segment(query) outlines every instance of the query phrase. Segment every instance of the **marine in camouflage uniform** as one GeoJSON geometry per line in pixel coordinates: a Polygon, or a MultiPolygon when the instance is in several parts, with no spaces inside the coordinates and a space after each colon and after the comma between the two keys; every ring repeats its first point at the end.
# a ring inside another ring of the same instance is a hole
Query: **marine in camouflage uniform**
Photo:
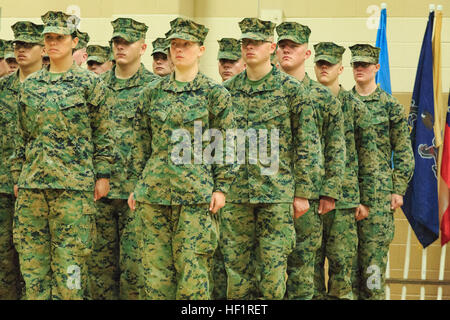
{"type": "MultiPolygon", "coordinates": [[[[141,245],[143,264],[145,299],[211,299],[211,276],[213,257],[218,241],[218,231],[217,218],[209,209],[210,202],[218,192],[226,194],[238,168],[232,164],[224,163],[223,155],[219,149],[208,150],[209,145],[205,138],[209,133],[217,139],[222,139],[225,135],[225,130],[234,127],[234,118],[231,108],[230,96],[225,88],[199,72],[192,81],[182,82],[177,80],[177,66],[175,62],[175,71],[171,76],[162,78],[153,86],[144,89],[136,116],[136,149],[132,154],[134,166],[139,179],[134,192],[136,203],[136,215],[142,219],[142,241],[141,245]],[[179,159],[182,152],[184,159],[179,159]]],[[[178,47],[179,42],[190,41],[190,45],[199,45],[199,53],[208,31],[207,28],[190,20],[179,18],[172,21],[168,37],[175,45],[173,50],[180,51],[187,56],[189,53],[178,47]]]]}
{"type": "Polygon", "coordinates": [[[23,280],[20,273],[18,255],[13,245],[13,225],[14,207],[15,199],[13,189],[14,184],[10,170],[11,164],[10,158],[14,150],[14,140],[17,134],[16,128],[17,121],[18,96],[21,83],[27,75],[25,72],[31,72],[39,70],[42,65],[39,53],[43,52],[43,36],[42,38],[43,25],[39,25],[26,21],[19,21],[11,27],[14,34],[14,41],[18,53],[25,53],[27,57],[26,60],[19,60],[22,65],[15,73],[1,80],[0,99],[1,116],[0,116],[2,135],[1,149],[2,165],[0,168],[0,209],[3,211],[0,214],[1,241],[0,254],[0,300],[7,299],[17,299],[21,297],[23,285],[23,280]],[[40,50],[30,52],[35,46],[39,46],[40,50]],[[27,70],[22,70],[23,65],[27,70]],[[29,44],[33,47],[27,48],[29,44]]]}
{"type": "Polygon", "coordinates": [[[15,57],[13,42],[12,40],[8,40],[10,41],[5,41],[4,56],[4,58],[8,66],[8,73],[11,74],[15,72],[18,68],[19,66],[15,57]]]}
{"type": "MultiPolygon", "coordinates": [[[[369,111],[375,131],[376,152],[372,155],[378,164],[377,181],[375,187],[375,200],[370,204],[371,210],[368,218],[357,223],[359,240],[357,260],[354,264],[354,269],[352,275],[354,294],[356,299],[385,299],[385,276],[388,250],[394,235],[394,218],[391,206],[391,198],[395,195],[404,196],[408,183],[412,176],[414,168],[414,158],[404,108],[397,99],[387,93],[378,86],[371,94],[364,96],[357,93],[356,86],[352,90],[353,94],[364,103],[369,111]],[[393,164],[391,161],[393,152],[393,164]]],[[[358,69],[357,64],[362,63],[377,65],[379,57],[379,49],[367,44],[357,44],[350,47],[352,55],[351,62],[354,69],[358,69]]],[[[372,81],[375,88],[375,72],[372,81]]]]}
{"type": "MultiPolygon", "coordinates": [[[[332,94],[328,88],[313,80],[305,72],[304,79],[299,79],[307,91],[313,106],[316,124],[319,132],[321,149],[320,171],[315,172],[312,180],[314,185],[313,199],[310,203],[310,210],[295,221],[296,237],[296,246],[288,260],[288,267],[287,298],[305,300],[312,299],[314,294],[314,266],[316,251],[321,248],[323,227],[319,212],[320,201],[326,199],[331,202],[338,200],[341,196],[341,187],[344,170],[345,147],[343,114],[340,102],[332,94]]],[[[284,40],[289,40],[299,45],[305,45],[309,42],[310,28],[294,22],[284,22],[276,27],[278,38],[278,46],[284,40]]],[[[304,68],[304,62],[299,68],[304,68]]],[[[283,68],[282,60],[278,57],[283,68]]],[[[278,52],[284,50],[280,48],[278,52]]]]}
{"type": "Polygon", "coordinates": [[[241,54],[241,48],[240,41],[236,39],[230,38],[223,38],[218,40],[219,46],[219,50],[217,58],[219,62],[219,73],[223,82],[242,72],[245,68],[245,64],[243,61],[241,54]]]}
{"type": "Polygon", "coordinates": [[[165,38],[156,38],[152,43],[153,50],[152,51],[153,62],[152,67],[155,74],[162,77],[166,76],[173,72],[173,66],[172,62],[168,58],[168,53],[170,45],[170,41],[165,38]]]}
{"type": "MultiPolygon", "coordinates": [[[[241,54],[241,47],[239,39],[229,38],[223,38],[218,40],[219,46],[219,50],[217,58],[219,61],[219,74],[221,75],[223,82],[243,71],[245,67],[241,54]]],[[[226,287],[227,277],[223,260],[223,256],[219,245],[218,251],[216,249],[214,260],[214,270],[213,274],[214,282],[213,297],[218,300],[222,300],[226,299],[226,287]]],[[[221,216],[219,213],[219,220],[221,216]]]]}
{"type": "Polygon", "coordinates": [[[337,97],[340,101],[344,117],[346,150],[345,161],[345,171],[342,186],[342,197],[336,204],[336,209],[320,217],[323,224],[323,232],[322,245],[316,256],[316,263],[315,282],[314,286],[316,299],[353,299],[351,276],[353,259],[356,255],[358,242],[356,222],[356,210],[361,204],[367,207],[373,202],[376,181],[377,163],[371,155],[376,152],[375,139],[375,132],[371,124],[370,115],[364,103],[357,99],[351,92],[346,90],[339,85],[339,79],[338,68],[342,66],[342,58],[345,48],[331,42],[322,42],[315,45],[315,69],[316,75],[320,82],[337,91],[337,97]],[[328,290],[325,290],[324,267],[325,256],[328,258],[329,266],[328,290]],[[328,71],[327,75],[320,79],[322,71],[328,71]],[[329,83],[324,83],[323,79],[329,83]]]}
{"type": "MultiPolygon", "coordinates": [[[[82,299],[86,297],[87,277],[86,258],[91,253],[95,239],[95,212],[93,194],[95,184],[95,190],[103,194],[105,190],[97,190],[97,186],[110,177],[110,165],[112,161],[112,139],[110,131],[111,124],[108,120],[110,111],[105,102],[107,90],[103,82],[92,73],[73,64],[68,71],[61,73],[51,73],[49,69],[42,69],[28,77],[19,90],[18,117],[18,131],[11,169],[14,183],[19,187],[13,233],[14,241],[19,254],[20,266],[26,287],[26,299],[82,299]]],[[[68,23],[69,16],[61,12],[51,11],[42,16],[45,26],[43,34],[51,33],[72,35],[76,32],[68,23]]],[[[65,60],[73,58],[69,54],[65,60]]]]}
{"type": "Polygon", "coordinates": [[[8,75],[9,68],[4,58],[5,46],[5,40],[0,39],[0,78],[4,77],[4,76],[8,75]]]}
{"type": "MultiPolygon", "coordinates": [[[[90,40],[90,36],[85,32],[81,32],[81,31],[77,29],[76,32],[76,36],[79,40],[77,45],[73,51],[73,56],[75,61],[78,66],[82,66],[86,61],[88,57],[87,51],[87,47],[90,40]]],[[[75,16],[71,16],[71,23],[78,24],[78,20],[79,18],[75,16]]]]}
{"type": "MultiPolygon", "coordinates": [[[[244,158],[239,161],[240,168],[228,194],[227,203],[220,213],[221,247],[228,277],[227,282],[227,299],[282,299],[285,295],[287,258],[295,246],[295,237],[293,203],[295,198],[310,199],[314,194],[313,172],[318,171],[320,143],[312,109],[305,87],[292,77],[281,72],[274,66],[270,64],[270,54],[265,61],[261,55],[255,65],[266,64],[268,73],[258,80],[251,81],[247,75],[252,66],[246,57],[247,70],[223,83],[232,95],[233,106],[237,119],[237,128],[243,131],[237,136],[238,162],[240,148],[244,148],[245,152],[244,158]],[[259,145],[259,158],[255,149],[259,145]],[[271,138],[263,137],[264,133],[269,134],[271,138]],[[267,158],[263,158],[266,151],[267,158]]],[[[273,42],[275,23],[254,18],[245,18],[240,22],[243,56],[254,47],[273,42]]],[[[266,54],[266,47],[258,49],[266,54]]]]}
{"type": "Polygon", "coordinates": [[[93,45],[89,45],[86,50],[88,55],[87,62],[87,66],[88,70],[96,73],[97,74],[102,74],[112,69],[111,52],[111,48],[108,46],[93,45]]]}
{"type": "MultiPolygon", "coordinates": [[[[139,69],[128,79],[117,78],[117,65],[110,71],[102,75],[104,81],[108,86],[110,93],[106,104],[111,107],[111,119],[114,123],[115,159],[111,170],[110,191],[108,196],[97,202],[97,240],[95,248],[89,262],[92,295],[93,299],[138,299],[140,289],[138,268],[141,263],[136,236],[139,232],[136,225],[135,212],[129,210],[127,201],[129,195],[133,190],[136,182],[129,177],[130,154],[133,144],[133,121],[136,111],[139,95],[145,86],[159,77],[149,72],[141,62],[139,69]]],[[[118,18],[112,22],[113,28],[112,42],[116,37],[132,43],[145,39],[148,28],[145,24],[128,18],[118,18]]]]}

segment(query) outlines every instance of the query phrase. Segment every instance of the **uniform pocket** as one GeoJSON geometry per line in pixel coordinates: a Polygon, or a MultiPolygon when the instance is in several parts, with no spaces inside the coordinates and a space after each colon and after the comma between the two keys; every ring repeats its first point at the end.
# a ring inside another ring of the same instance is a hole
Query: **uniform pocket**
{"type": "Polygon", "coordinates": [[[212,215],[209,210],[207,205],[200,208],[198,214],[201,215],[199,219],[199,225],[201,228],[199,235],[201,236],[196,239],[194,251],[196,254],[212,256],[214,253],[218,245],[219,236],[218,227],[218,222],[217,218],[212,215]]]}
{"type": "Polygon", "coordinates": [[[183,118],[183,123],[186,123],[201,119],[206,120],[208,119],[208,109],[205,107],[196,107],[198,108],[190,109],[184,113],[183,118]]]}

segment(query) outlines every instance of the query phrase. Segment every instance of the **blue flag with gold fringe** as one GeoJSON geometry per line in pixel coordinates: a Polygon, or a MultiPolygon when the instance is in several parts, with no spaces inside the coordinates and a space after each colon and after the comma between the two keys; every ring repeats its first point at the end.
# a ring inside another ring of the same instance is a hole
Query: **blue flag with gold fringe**
{"type": "Polygon", "coordinates": [[[439,238],[439,218],[437,180],[438,174],[437,160],[438,156],[438,150],[435,145],[434,123],[435,119],[434,108],[433,75],[433,63],[432,40],[434,17],[434,12],[430,12],[428,22],[422,45],[412,98],[410,113],[408,119],[408,124],[411,131],[411,139],[415,160],[415,165],[414,174],[409,184],[404,200],[403,211],[422,246],[425,248],[439,238]]]}

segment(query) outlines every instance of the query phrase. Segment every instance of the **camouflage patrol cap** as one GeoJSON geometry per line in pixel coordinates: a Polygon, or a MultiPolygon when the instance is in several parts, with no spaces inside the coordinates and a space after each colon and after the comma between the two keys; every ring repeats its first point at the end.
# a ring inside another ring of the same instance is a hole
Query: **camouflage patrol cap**
{"type": "Polygon", "coordinates": [[[311,32],[310,27],[300,24],[296,22],[284,22],[279,25],[276,28],[277,33],[278,37],[278,43],[282,40],[290,40],[296,43],[301,44],[308,43],[311,32]]]}
{"type": "Polygon", "coordinates": [[[371,46],[372,45],[366,44],[356,44],[348,48],[351,50],[352,57],[350,62],[352,63],[357,62],[365,62],[373,64],[377,64],[379,60],[379,58],[380,48],[371,46]]]}
{"type": "Polygon", "coordinates": [[[77,29],[76,32],[76,36],[79,40],[77,45],[75,48],[75,50],[84,49],[82,48],[87,48],[90,38],[87,32],[81,32],[81,31],[77,29]]]}
{"type": "Polygon", "coordinates": [[[13,58],[15,59],[14,49],[13,45],[13,41],[11,40],[7,41],[5,41],[4,52],[4,59],[8,59],[13,58]]]}
{"type": "Polygon", "coordinates": [[[274,31],[276,24],[270,21],[266,21],[255,18],[245,18],[239,22],[239,27],[241,31],[242,35],[241,34],[241,39],[246,39],[261,40],[265,41],[272,40],[274,36],[274,31]]]}
{"type": "Polygon", "coordinates": [[[240,41],[236,39],[230,38],[223,38],[219,40],[218,41],[219,45],[218,60],[222,59],[235,60],[239,60],[241,57],[241,48],[240,41]]]}
{"type": "Polygon", "coordinates": [[[148,26],[146,24],[142,23],[130,18],[118,18],[111,22],[113,29],[113,34],[111,39],[118,37],[132,43],[146,38],[146,34],[148,30],[148,26]]]}
{"type": "Polygon", "coordinates": [[[322,60],[326,61],[332,64],[336,64],[342,61],[342,56],[343,54],[346,49],[343,47],[336,44],[332,42],[321,42],[319,43],[314,45],[315,55],[314,62],[316,62],[322,60]]]}
{"type": "Polygon", "coordinates": [[[59,11],[49,11],[41,17],[42,20],[45,26],[44,27],[43,34],[50,33],[60,34],[65,35],[72,35],[76,32],[76,28],[79,22],[79,18],[73,15],[69,15],[63,12],[59,11]]]}
{"type": "Polygon", "coordinates": [[[14,34],[14,38],[13,42],[22,42],[39,44],[43,45],[43,38],[42,33],[44,29],[44,25],[38,25],[28,21],[20,21],[12,25],[11,28],[14,34]]]}
{"type": "Polygon", "coordinates": [[[155,54],[156,53],[162,53],[168,55],[168,49],[170,45],[170,43],[168,39],[166,38],[157,38],[152,42],[153,50],[151,55],[155,54]]]}
{"type": "Polygon", "coordinates": [[[176,39],[181,39],[196,42],[203,43],[209,31],[209,29],[203,25],[196,23],[191,20],[178,17],[170,22],[171,29],[166,34],[167,40],[176,39]]]}
{"type": "Polygon", "coordinates": [[[87,62],[92,61],[98,62],[98,63],[102,64],[110,60],[111,56],[111,50],[109,46],[91,45],[90,44],[87,48],[87,53],[88,55],[87,62]]]}
{"type": "Polygon", "coordinates": [[[0,59],[3,59],[4,58],[5,44],[5,40],[0,39],[0,59]]]}

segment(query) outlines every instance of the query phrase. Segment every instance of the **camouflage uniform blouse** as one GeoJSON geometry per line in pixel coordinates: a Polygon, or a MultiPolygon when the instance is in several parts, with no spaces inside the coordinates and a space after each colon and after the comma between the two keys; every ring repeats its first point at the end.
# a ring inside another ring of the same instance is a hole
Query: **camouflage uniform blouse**
{"type": "Polygon", "coordinates": [[[19,93],[18,114],[18,135],[11,169],[13,174],[14,181],[22,188],[47,189],[63,189],[85,191],[93,191],[96,178],[110,178],[110,165],[113,161],[112,152],[111,124],[109,120],[110,110],[109,106],[105,104],[107,92],[104,82],[95,74],[73,64],[67,72],[60,74],[52,74],[45,68],[33,74],[23,83],[19,93]]]}
{"type": "Polygon", "coordinates": [[[101,76],[107,85],[110,91],[107,104],[111,107],[111,119],[116,124],[113,133],[115,143],[114,146],[114,164],[111,169],[110,190],[107,198],[114,199],[128,199],[129,194],[132,192],[136,181],[129,179],[129,162],[130,154],[133,143],[133,122],[136,110],[139,95],[145,87],[151,82],[160,78],[148,71],[142,63],[137,73],[130,78],[125,80],[117,79],[115,75],[115,67],[101,76]]]}
{"type": "Polygon", "coordinates": [[[319,165],[320,143],[312,109],[304,87],[294,78],[273,67],[271,72],[256,85],[252,85],[248,80],[247,73],[243,72],[223,84],[230,91],[236,116],[237,127],[243,130],[248,135],[253,129],[258,135],[258,152],[250,150],[248,142],[245,146],[245,163],[241,165],[235,181],[232,185],[227,201],[231,203],[291,203],[295,196],[310,199],[317,196],[314,187],[314,173],[318,172],[319,165]],[[262,173],[266,170],[272,165],[265,159],[261,159],[261,151],[267,154],[276,165],[275,171],[262,173]],[[259,144],[264,138],[261,133],[266,133],[267,145],[267,150],[262,150],[259,144]],[[275,149],[274,158],[271,152],[275,146],[273,142],[277,142],[279,150],[275,149]],[[278,130],[278,138],[272,139],[272,134],[278,130]]]}
{"type": "MultiPolygon", "coordinates": [[[[132,154],[134,174],[139,177],[135,190],[135,197],[137,201],[151,204],[170,205],[181,205],[210,203],[212,191],[221,191],[227,193],[235,175],[236,166],[225,163],[209,163],[202,159],[202,153],[206,152],[209,144],[204,135],[208,129],[217,130],[225,137],[225,129],[234,128],[234,115],[230,108],[231,104],[230,96],[226,89],[199,72],[195,79],[183,86],[179,86],[172,75],[161,79],[153,85],[144,89],[137,109],[135,123],[135,148],[132,154]],[[183,157],[184,161],[180,161],[178,150],[185,147],[183,157]]],[[[223,154],[217,152],[216,156],[224,160],[223,154]]]]}
{"type": "Polygon", "coordinates": [[[13,181],[10,169],[11,169],[11,162],[10,158],[14,152],[14,141],[17,131],[17,113],[18,93],[21,84],[19,78],[19,69],[13,74],[0,79],[0,132],[1,136],[0,157],[0,193],[13,194],[13,181]]]}
{"type": "Polygon", "coordinates": [[[352,93],[359,99],[365,103],[371,115],[372,122],[376,132],[376,140],[377,151],[374,155],[379,166],[376,191],[380,196],[389,193],[404,195],[414,170],[414,158],[404,108],[398,101],[398,100],[384,91],[378,86],[374,93],[368,96],[360,96],[353,87],[352,93]],[[393,158],[393,169],[391,161],[392,153],[394,151],[393,158]]]}

